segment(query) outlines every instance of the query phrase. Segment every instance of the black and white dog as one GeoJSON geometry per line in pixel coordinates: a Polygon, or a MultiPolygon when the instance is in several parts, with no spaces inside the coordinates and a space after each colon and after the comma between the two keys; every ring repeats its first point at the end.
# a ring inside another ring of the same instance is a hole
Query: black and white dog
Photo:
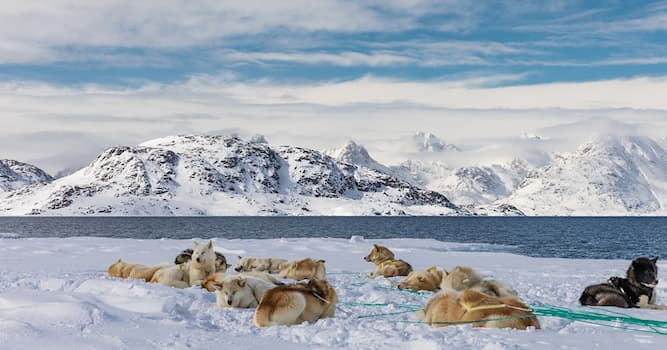
{"type": "Polygon", "coordinates": [[[632,261],[632,262],[626,273],[626,278],[616,277],[611,277],[607,283],[593,285],[586,287],[579,299],[581,305],[590,306],[613,306],[625,308],[633,308],[638,307],[656,309],[665,309],[663,306],[655,305],[656,297],[655,289],[658,282],[657,276],[658,272],[657,263],[658,257],[651,259],[645,257],[641,257],[632,261]]]}

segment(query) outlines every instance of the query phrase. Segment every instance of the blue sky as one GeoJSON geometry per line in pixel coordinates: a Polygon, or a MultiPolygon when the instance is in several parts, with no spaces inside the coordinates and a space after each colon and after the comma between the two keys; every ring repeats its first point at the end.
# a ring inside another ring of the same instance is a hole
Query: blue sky
{"type": "Polygon", "coordinates": [[[2,4],[0,17],[0,156],[34,163],[53,173],[83,166],[108,146],[137,143],[164,135],[209,132],[265,135],[271,143],[299,145],[318,149],[340,145],[350,138],[364,145],[382,162],[397,163],[411,156],[391,147],[417,131],[428,131],[460,146],[470,160],[495,161],[517,157],[526,146],[550,152],[571,151],[593,134],[574,129],[614,131],[624,129],[658,138],[667,137],[667,1],[589,1],[323,0],[242,1],[84,0],[26,0],[2,4]],[[550,130],[568,130],[540,146],[526,145],[520,135],[545,133],[550,130]]]}
{"type": "Polygon", "coordinates": [[[232,74],[236,80],[269,79],[280,82],[333,81],[349,80],[368,75],[406,80],[431,80],[500,74],[515,77],[498,83],[503,85],[596,80],[664,75],[667,70],[667,1],[323,1],[319,2],[289,1],[279,5],[267,5],[260,2],[219,2],[181,3],[183,7],[162,8],[159,2],[147,1],[137,9],[122,0],[100,5],[80,5],[88,2],[58,0],[47,4],[51,9],[21,4],[1,12],[3,37],[10,39],[0,46],[0,80],[37,80],[60,84],[94,83],[133,86],[147,81],[170,82],[201,74],[232,74]]]}

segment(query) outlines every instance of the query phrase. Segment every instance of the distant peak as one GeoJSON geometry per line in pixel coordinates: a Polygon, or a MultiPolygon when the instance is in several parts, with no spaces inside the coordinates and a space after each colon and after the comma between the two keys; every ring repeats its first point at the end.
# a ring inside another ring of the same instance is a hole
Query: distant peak
{"type": "Polygon", "coordinates": [[[461,151],[458,147],[452,144],[446,144],[444,140],[437,136],[429,132],[418,131],[413,135],[412,139],[416,147],[419,152],[432,152],[455,151],[461,151]]]}

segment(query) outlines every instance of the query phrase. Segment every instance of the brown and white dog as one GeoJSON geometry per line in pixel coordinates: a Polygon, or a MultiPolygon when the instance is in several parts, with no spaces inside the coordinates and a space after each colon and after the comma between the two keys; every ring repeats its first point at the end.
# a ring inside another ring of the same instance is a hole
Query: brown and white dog
{"type": "Polygon", "coordinates": [[[325,260],[316,260],[308,258],[300,260],[292,261],[282,265],[283,267],[278,274],[282,278],[297,280],[297,281],[307,279],[317,279],[324,280],[326,275],[325,260]]]}
{"type": "Polygon", "coordinates": [[[265,272],[253,271],[249,272],[237,273],[228,274],[220,272],[210,275],[202,281],[201,286],[204,290],[205,289],[210,292],[214,292],[219,289],[215,287],[221,284],[223,280],[228,278],[237,276],[244,277],[260,279],[270,283],[274,285],[285,285],[282,282],[273,276],[265,272]]]}
{"type": "Polygon", "coordinates": [[[236,272],[261,271],[272,273],[277,273],[283,269],[288,261],[286,259],[282,259],[266,257],[261,258],[253,257],[246,257],[238,256],[237,265],[235,269],[236,272]]]}
{"type": "Polygon", "coordinates": [[[394,253],[387,248],[376,244],[374,244],[371,251],[364,259],[365,261],[375,263],[375,270],[368,276],[371,278],[375,278],[379,276],[389,277],[400,276],[406,276],[413,270],[410,264],[402,260],[394,260],[394,253]]]}
{"type": "Polygon", "coordinates": [[[457,266],[444,276],[439,288],[445,292],[450,291],[458,292],[470,289],[492,296],[503,297],[516,296],[517,294],[514,290],[501,281],[493,280],[484,280],[479,272],[470,267],[462,266],[457,266]]]}
{"type": "Polygon", "coordinates": [[[278,325],[294,325],[306,322],[313,322],[323,318],[334,317],[337,300],[337,295],[334,289],[328,282],[318,279],[312,279],[307,283],[300,283],[291,285],[281,286],[266,291],[257,308],[254,317],[254,322],[257,327],[264,327],[278,325]]]}
{"type": "Polygon", "coordinates": [[[539,322],[528,306],[523,303],[518,297],[506,297],[500,298],[481,293],[475,290],[466,290],[462,292],[445,292],[437,294],[431,298],[424,309],[417,312],[417,318],[428,323],[433,327],[442,327],[460,324],[470,324],[474,327],[505,328],[525,329],[529,327],[540,329],[539,322]]]}
{"type": "Polygon", "coordinates": [[[118,259],[118,261],[111,265],[108,269],[108,275],[111,277],[128,278],[132,278],[141,279],[147,282],[149,282],[155,273],[157,271],[166,266],[164,265],[155,265],[149,267],[141,264],[133,263],[132,264],[122,261],[122,259],[118,259]]]}
{"type": "Polygon", "coordinates": [[[268,290],[275,288],[278,285],[262,279],[248,276],[236,275],[229,275],[213,286],[216,291],[216,302],[219,306],[224,308],[228,307],[241,308],[253,308],[257,306],[264,295],[268,290]]]}
{"type": "Polygon", "coordinates": [[[438,269],[434,266],[426,270],[414,271],[410,272],[406,278],[397,284],[398,289],[408,289],[416,291],[435,291],[439,289],[443,279],[447,275],[447,271],[438,269]]]}

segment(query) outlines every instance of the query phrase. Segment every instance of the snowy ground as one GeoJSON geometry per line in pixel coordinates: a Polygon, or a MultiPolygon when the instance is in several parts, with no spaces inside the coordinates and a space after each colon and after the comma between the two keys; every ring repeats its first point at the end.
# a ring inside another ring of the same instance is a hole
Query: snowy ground
{"type": "MultiPolygon", "coordinates": [[[[298,326],[257,329],[252,322],[253,310],[223,309],[216,306],[214,295],[198,288],[181,290],[130,280],[111,279],[106,276],[106,267],[118,258],[148,264],[169,261],[182,249],[192,245],[191,240],[138,240],[91,238],[45,239],[23,239],[7,234],[0,237],[0,349],[186,349],[257,348],[288,349],[339,348],[354,349],[423,349],[586,348],[658,349],[667,347],[667,336],[626,331],[552,318],[539,318],[544,329],[528,331],[479,329],[463,326],[433,329],[425,325],[399,322],[415,319],[412,312],[385,317],[356,318],[366,314],[405,311],[399,307],[365,307],[341,305],[351,316],[339,312],[336,318],[298,326]]],[[[544,303],[576,308],[578,295],[586,284],[604,281],[608,276],[622,274],[629,262],[620,260],[579,260],[534,258],[498,252],[481,252],[494,248],[486,245],[444,243],[431,240],[402,239],[381,241],[396,252],[397,256],[412,263],[415,268],[422,269],[435,265],[448,268],[461,264],[476,267],[487,276],[509,282],[529,304],[544,303]]],[[[429,297],[388,288],[389,281],[381,279],[370,281],[362,274],[338,274],[342,272],[368,272],[372,266],[361,259],[375,240],[349,239],[214,240],[216,250],[223,252],[231,263],[235,263],[236,255],[272,256],[288,258],[315,257],[327,260],[328,278],[335,286],[342,302],[424,304],[429,297]]],[[[627,314],[643,318],[667,321],[667,311],[622,310],[627,314]]],[[[667,303],[667,278],[660,278],[658,303],[667,303]]],[[[667,271],[667,264],[660,264],[661,271],[667,271]]]]}

